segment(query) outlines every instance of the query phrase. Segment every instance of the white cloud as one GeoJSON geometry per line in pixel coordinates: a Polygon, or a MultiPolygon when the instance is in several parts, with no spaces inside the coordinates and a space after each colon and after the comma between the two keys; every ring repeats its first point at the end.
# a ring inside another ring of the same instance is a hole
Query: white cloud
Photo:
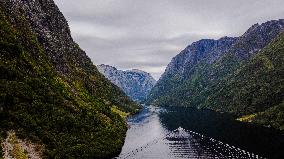
{"type": "Polygon", "coordinates": [[[284,18],[284,12],[283,8],[284,4],[284,0],[185,0],[79,0],[54,0],[69,22],[72,34],[74,38],[87,53],[96,65],[102,63],[115,66],[121,69],[127,69],[138,68],[147,71],[152,74],[157,78],[162,74],[166,66],[175,55],[192,42],[204,38],[219,38],[223,36],[238,36],[245,32],[250,26],[256,23],[261,23],[270,20],[284,18]]]}

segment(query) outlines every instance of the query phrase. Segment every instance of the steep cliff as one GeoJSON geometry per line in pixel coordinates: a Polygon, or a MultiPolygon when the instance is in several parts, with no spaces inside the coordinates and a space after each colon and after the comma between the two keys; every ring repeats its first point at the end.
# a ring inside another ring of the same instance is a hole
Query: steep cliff
{"type": "Polygon", "coordinates": [[[99,71],[107,78],[113,83],[119,87],[130,97],[134,100],[139,101],[141,102],[145,100],[146,97],[151,90],[154,86],[156,82],[154,78],[148,73],[140,70],[135,69],[131,70],[124,71],[116,69],[116,68],[111,66],[102,64],[102,65],[97,66],[99,71]]]}
{"type": "Polygon", "coordinates": [[[17,0],[11,1],[0,1],[0,33],[1,31],[0,44],[1,57],[0,64],[1,79],[0,86],[0,119],[1,140],[5,139],[7,131],[13,130],[17,136],[23,139],[27,139],[43,146],[43,155],[50,158],[109,158],[119,153],[124,141],[124,137],[127,129],[124,120],[112,108],[129,113],[133,113],[138,110],[138,105],[133,102],[116,86],[110,82],[102,75],[98,71],[89,58],[72,39],[67,22],[62,14],[52,0],[35,0],[31,1],[17,0]]]}

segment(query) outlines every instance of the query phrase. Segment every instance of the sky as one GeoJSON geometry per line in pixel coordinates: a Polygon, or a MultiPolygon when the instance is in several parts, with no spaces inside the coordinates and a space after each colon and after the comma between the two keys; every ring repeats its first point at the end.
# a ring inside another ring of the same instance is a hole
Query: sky
{"type": "Polygon", "coordinates": [[[217,39],[226,36],[240,36],[251,26],[256,23],[262,23],[271,20],[284,19],[284,0],[54,0],[66,18],[69,24],[73,38],[87,54],[96,65],[101,64],[106,64],[111,65],[123,70],[138,69],[151,73],[154,78],[158,79],[165,69],[170,60],[188,45],[195,41],[206,38],[217,39]]]}

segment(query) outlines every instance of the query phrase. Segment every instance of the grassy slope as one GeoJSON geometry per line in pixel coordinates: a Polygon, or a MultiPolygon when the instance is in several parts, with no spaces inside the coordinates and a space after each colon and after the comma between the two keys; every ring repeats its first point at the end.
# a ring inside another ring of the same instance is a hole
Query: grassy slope
{"type": "Polygon", "coordinates": [[[283,102],[278,105],[272,107],[268,109],[263,112],[260,112],[256,114],[257,115],[252,118],[251,122],[267,126],[270,126],[283,131],[284,129],[284,102],[283,102]]]}
{"type": "Polygon", "coordinates": [[[118,114],[111,111],[111,107],[115,105],[124,112],[135,112],[138,107],[135,103],[131,102],[118,88],[113,85],[100,74],[92,70],[96,68],[87,60],[88,65],[83,68],[78,68],[74,70],[73,77],[68,77],[58,73],[50,61],[43,48],[30,28],[29,23],[21,16],[17,17],[17,25],[11,25],[10,20],[4,13],[0,11],[0,53],[0,124],[1,133],[13,129],[21,138],[27,138],[45,145],[45,153],[46,157],[52,158],[56,157],[61,158],[88,158],[93,157],[100,158],[113,156],[118,153],[123,144],[125,132],[127,128],[123,119],[118,114]]]}

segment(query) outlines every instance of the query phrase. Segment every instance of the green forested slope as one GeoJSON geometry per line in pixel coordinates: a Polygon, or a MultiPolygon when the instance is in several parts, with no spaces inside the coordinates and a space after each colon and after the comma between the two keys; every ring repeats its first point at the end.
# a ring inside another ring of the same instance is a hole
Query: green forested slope
{"type": "MultiPolygon", "coordinates": [[[[283,101],[284,93],[284,34],[281,33],[265,47],[256,53],[256,55],[246,59],[243,59],[234,52],[229,52],[225,54],[216,61],[210,64],[202,61],[190,69],[185,71],[182,75],[177,74],[168,78],[165,76],[159,86],[153,89],[151,93],[157,96],[155,97],[149,97],[148,102],[153,104],[167,106],[189,106],[201,108],[208,108],[213,110],[230,112],[238,116],[254,114],[260,112],[253,121],[266,125],[272,125],[277,128],[283,127],[283,115],[282,108],[280,103],[283,101]],[[164,89],[163,85],[171,86],[171,89],[164,89]],[[160,91],[164,92],[158,96],[160,91]],[[269,118],[264,119],[269,116],[269,118]]],[[[248,43],[242,43],[242,45],[235,45],[232,47],[241,47],[240,50],[244,50],[253,47],[248,43]]]]}
{"type": "Polygon", "coordinates": [[[282,102],[284,93],[284,35],[282,32],[280,35],[261,51],[253,58],[248,61],[243,62],[233,73],[226,76],[210,86],[204,94],[208,96],[204,103],[204,106],[216,108],[220,108],[224,110],[235,112],[242,114],[250,114],[252,113],[266,110],[268,108],[278,104],[282,102]]]}
{"type": "Polygon", "coordinates": [[[280,35],[252,59],[242,64],[234,73],[223,79],[217,85],[216,83],[208,88],[204,94],[208,96],[202,106],[214,109],[220,109],[224,111],[228,111],[242,115],[255,114],[250,120],[254,122],[275,127],[282,130],[284,125],[283,107],[284,89],[284,33],[281,33],[280,35]]]}
{"type": "Polygon", "coordinates": [[[68,67],[68,74],[55,67],[58,66],[47,51],[47,45],[39,41],[37,34],[35,34],[29,21],[21,13],[7,14],[9,9],[1,1],[0,6],[0,99],[0,121],[1,139],[5,138],[5,133],[9,130],[14,130],[20,138],[28,139],[45,146],[44,155],[50,158],[89,158],[93,157],[98,158],[110,157],[119,153],[124,141],[124,138],[127,128],[123,119],[117,114],[111,111],[111,107],[115,106],[123,111],[133,113],[137,110],[138,106],[127,98],[125,94],[103,77],[97,70],[88,57],[81,53],[80,49],[76,44],[74,52],[61,52],[64,61],[64,65],[68,67]],[[84,63],[76,63],[77,60],[84,63]]]}

